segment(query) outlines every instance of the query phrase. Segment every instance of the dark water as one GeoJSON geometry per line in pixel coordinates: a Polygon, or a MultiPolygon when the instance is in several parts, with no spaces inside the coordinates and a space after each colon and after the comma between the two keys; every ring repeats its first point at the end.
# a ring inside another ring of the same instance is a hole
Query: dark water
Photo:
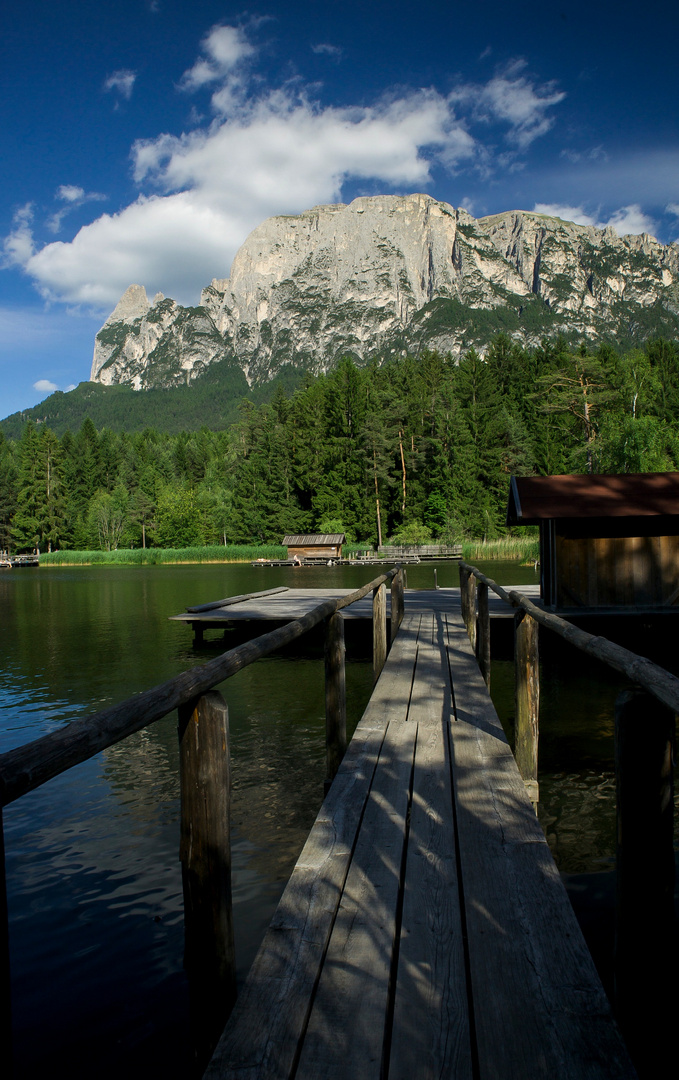
{"type": "MultiPolygon", "coordinates": [[[[170,716],[7,807],[4,819],[9,894],[15,1049],[19,1077],[34,1077],[56,1069],[72,1076],[187,1076],[189,1060],[186,1031],[187,989],[182,966],[183,939],[181,877],[178,855],[178,755],[175,716],[170,716]]],[[[206,657],[194,651],[190,629],[166,619],[189,605],[282,584],[357,587],[379,572],[379,568],[270,569],[216,566],[60,568],[6,572],[0,576],[0,750],[4,751],[158,683],[206,657]]],[[[320,804],[324,777],[324,697],[322,657],[312,649],[300,656],[269,658],[245,670],[220,687],[229,704],[233,766],[234,914],[239,977],[245,974],[320,804]]],[[[605,893],[614,847],[612,712],[618,680],[579,664],[577,678],[546,657],[551,679],[544,681],[541,727],[541,819],[561,868],[582,892],[590,874],[605,893]]],[[[369,696],[372,681],[370,657],[348,653],[347,674],[349,721],[356,723],[369,696]]],[[[504,721],[511,721],[513,693],[511,662],[501,660],[493,665],[493,694],[504,721]]],[[[500,583],[524,584],[536,580],[532,568],[493,562],[486,569],[500,583]]],[[[433,566],[409,567],[408,587],[433,587],[433,566]]],[[[438,586],[457,585],[456,564],[438,564],[438,586]]]]}

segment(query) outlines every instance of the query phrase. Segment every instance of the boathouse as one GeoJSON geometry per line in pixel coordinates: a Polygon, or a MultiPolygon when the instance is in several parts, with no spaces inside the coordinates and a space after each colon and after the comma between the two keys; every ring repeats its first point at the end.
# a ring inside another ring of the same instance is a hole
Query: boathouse
{"type": "Polygon", "coordinates": [[[540,525],[541,596],[546,606],[554,609],[654,611],[679,605],[679,472],[612,475],[570,475],[511,478],[507,518],[507,525],[540,525]]]}
{"type": "Polygon", "coordinates": [[[287,555],[288,559],[298,558],[302,559],[315,558],[321,559],[334,558],[342,558],[342,546],[346,539],[345,534],[305,534],[287,535],[283,537],[282,544],[288,548],[287,555]]]}

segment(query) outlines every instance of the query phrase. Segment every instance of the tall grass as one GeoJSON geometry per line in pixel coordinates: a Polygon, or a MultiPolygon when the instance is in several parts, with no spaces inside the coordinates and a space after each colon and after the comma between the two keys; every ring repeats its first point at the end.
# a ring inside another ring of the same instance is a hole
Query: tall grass
{"type": "Polygon", "coordinates": [[[258,559],[283,559],[287,557],[287,549],[279,545],[214,545],[203,547],[190,547],[179,549],[122,549],[114,551],[78,551],[66,550],[49,553],[41,553],[40,558],[41,565],[151,565],[181,563],[233,562],[248,562],[258,559]]]}
{"type": "Polygon", "coordinates": [[[539,536],[533,536],[523,537],[507,536],[492,540],[472,540],[463,542],[463,557],[464,561],[483,560],[516,560],[522,562],[529,562],[537,560],[539,556],[539,536]]]}

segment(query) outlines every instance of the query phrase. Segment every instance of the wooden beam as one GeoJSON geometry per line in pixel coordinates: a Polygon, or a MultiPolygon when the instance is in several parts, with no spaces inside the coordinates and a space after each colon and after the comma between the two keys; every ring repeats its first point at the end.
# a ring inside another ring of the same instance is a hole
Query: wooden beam
{"type": "Polygon", "coordinates": [[[618,1022],[632,1054],[644,1067],[644,1075],[659,1076],[664,1070],[666,1036],[674,1022],[671,985],[676,959],[676,933],[674,913],[673,791],[673,770],[674,714],[637,687],[619,694],[615,709],[615,756],[617,833],[616,878],[615,1006],[618,1022]]]}
{"type": "Polygon", "coordinates": [[[346,729],[346,690],[344,620],[340,613],[336,612],[325,623],[325,686],[327,782],[332,782],[344,756],[347,744],[346,729]]]}
{"type": "Polygon", "coordinates": [[[536,621],[560,636],[576,647],[607,664],[647,690],[650,694],[679,714],[679,679],[650,660],[599,636],[592,635],[550,612],[543,611],[520,593],[513,590],[508,592],[491,579],[467,564],[460,564],[461,569],[465,566],[480,581],[485,581],[493,591],[512,607],[524,610],[536,621]]]}
{"type": "Polygon", "coordinates": [[[404,607],[403,582],[402,570],[399,570],[392,579],[391,584],[391,607],[390,630],[390,643],[393,643],[394,639],[403,619],[404,607]]]}
{"type": "Polygon", "coordinates": [[[387,655],[386,595],[386,588],[384,583],[373,590],[373,666],[374,682],[377,682],[385,663],[387,655]]]}
{"type": "Polygon", "coordinates": [[[230,767],[228,737],[228,709],[221,694],[211,691],[179,708],[180,778],[181,800],[180,853],[182,867],[185,932],[185,967],[189,978],[191,1025],[197,1065],[204,1067],[211,1055],[235,1001],[236,993],[235,956],[232,909],[230,831],[230,767]]]}
{"type": "Polygon", "coordinates": [[[514,752],[519,771],[529,790],[531,800],[536,807],[537,799],[539,719],[539,676],[538,623],[524,611],[518,611],[515,616],[515,747],[514,752]]]}
{"type": "Polygon", "coordinates": [[[478,586],[477,595],[478,604],[477,625],[477,656],[480,669],[485,682],[490,691],[491,670],[490,614],[489,610],[488,587],[486,583],[481,582],[478,586]]]}

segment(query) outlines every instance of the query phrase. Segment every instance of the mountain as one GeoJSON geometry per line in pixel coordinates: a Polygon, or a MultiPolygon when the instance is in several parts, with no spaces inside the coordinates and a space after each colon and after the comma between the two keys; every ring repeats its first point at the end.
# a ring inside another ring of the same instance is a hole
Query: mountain
{"type": "Polygon", "coordinates": [[[166,388],[192,384],[217,361],[239,366],[251,386],[262,385],[290,365],[294,370],[326,371],[347,354],[359,361],[428,348],[456,354],[473,345],[482,350],[495,332],[502,330],[529,346],[559,332],[572,341],[603,339],[626,346],[653,336],[675,337],[679,331],[679,244],[663,245],[649,235],[618,237],[611,227],[603,230],[529,212],[513,211],[479,219],[426,195],[361,197],[350,203],[319,206],[297,216],[274,216],[255,228],[235,256],[229,279],[215,280],[203,290],[199,307],[184,307],[158,293],[150,302],[142,285],[130,286],[96,337],[91,380],[106,385],[124,384],[135,389],[166,388]]]}

